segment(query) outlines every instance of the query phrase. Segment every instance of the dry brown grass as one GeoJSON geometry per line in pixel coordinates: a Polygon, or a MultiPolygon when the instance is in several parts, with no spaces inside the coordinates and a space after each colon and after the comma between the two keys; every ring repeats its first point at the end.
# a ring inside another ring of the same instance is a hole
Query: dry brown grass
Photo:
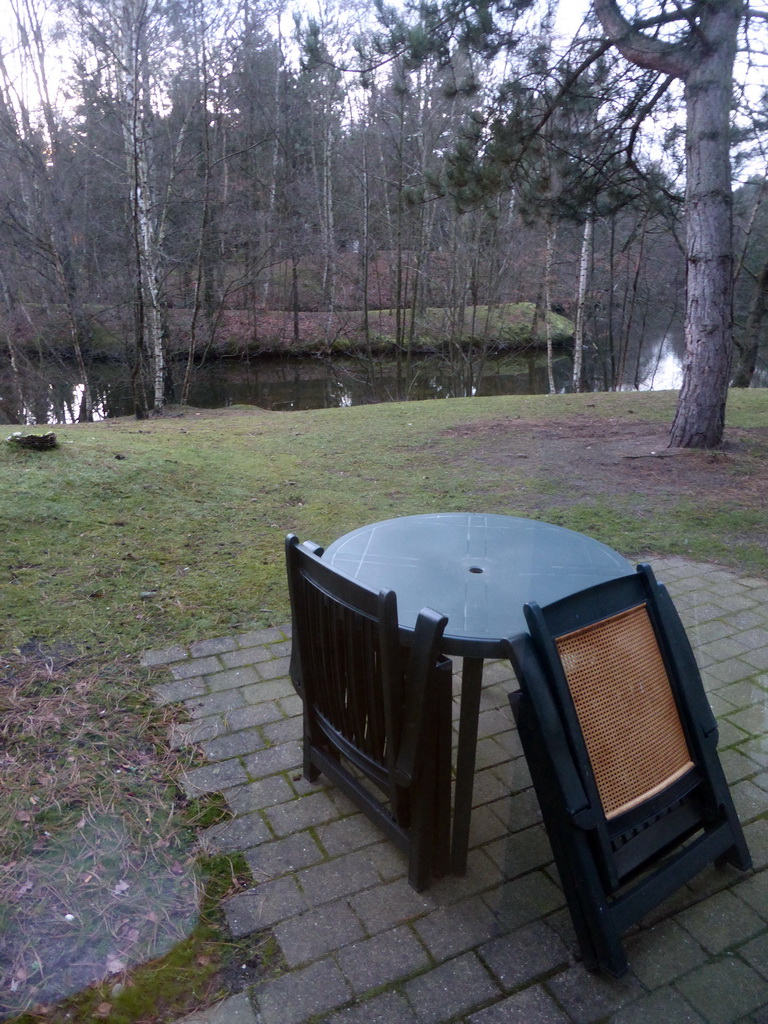
{"type": "Polygon", "coordinates": [[[0,1018],[48,1004],[107,976],[120,976],[132,965],[158,957],[192,930],[196,922],[200,893],[193,834],[180,818],[185,803],[172,781],[180,770],[179,753],[169,751],[165,742],[171,712],[152,707],[127,664],[96,669],[72,648],[49,649],[32,642],[3,660],[0,670],[0,767],[4,781],[4,798],[0,805],[0,1018]]]}

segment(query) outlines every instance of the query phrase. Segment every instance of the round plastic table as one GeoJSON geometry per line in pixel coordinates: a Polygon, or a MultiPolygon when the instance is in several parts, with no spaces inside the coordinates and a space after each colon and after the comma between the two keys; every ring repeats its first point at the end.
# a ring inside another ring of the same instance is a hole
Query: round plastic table
{"type": "Polygon", "coordinates": [[[533,601],[543,606],[605,580],[633,573],[633,565],[609,547],[585,535],[547,523],[510,516],[467,513],[448,513],[399,517],[361,527],[335,540],[322,554],[336,569],[375,589],[386,588],[396,591],[401,632],[412,632],[419,610],[428,606],[449,617],[442,644],[444,653],[463,657],[463,666],[452,846],[452,870],[461,874],[466,868],[483,660],[502,655],[501,640],[526,631],[523,605],[533,601]]]}

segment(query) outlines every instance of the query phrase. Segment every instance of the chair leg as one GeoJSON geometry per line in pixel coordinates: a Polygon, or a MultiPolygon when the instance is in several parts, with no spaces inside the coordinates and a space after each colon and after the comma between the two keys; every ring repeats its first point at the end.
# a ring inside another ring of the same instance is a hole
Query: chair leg
{"type": "Polygon", "coordinates": [[[303,730],[303,775],[306,780],[310,782],[315,782],[320,775],[320,771],[312,761],[311,752],[312,747],[311,736],[309,725],[305,716],[303,730]]]}
{"type": "Polygon", "coordinates": [[[448,873],[450,865],[451,823],[451,747],[452,727],[451,718],[452,692],[449,684],[438,687],[435,704],[437,720],[436,761],[436,774],[434,790],[435,808],[434,816],[433,875],[439,878],[448,873]]]}
{"type": "Polygon", "coordinates": [[[530,708],[518,692],[510,693],[510,702],[526,758],[530,766],[537,796],[584,965],[589,970],[602,969],[617,978],[628,972],[628,963],[590,849],[587,837],[568,823],[565,809],[557,798],[559,787],[545,747],[535,723],[529,720],[530,708]]]}

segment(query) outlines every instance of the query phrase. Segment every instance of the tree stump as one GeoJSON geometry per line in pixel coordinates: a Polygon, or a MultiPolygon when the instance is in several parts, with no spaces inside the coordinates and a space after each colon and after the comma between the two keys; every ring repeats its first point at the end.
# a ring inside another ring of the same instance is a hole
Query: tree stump
{"type": "Polygon", "coordinates": [[[47,450],[57,448],[58,444],[55,433],[49,432],[42,434],[23,434],[20,432],[15,432],[6,439],[8,443],[35,450],[47,450]]]}

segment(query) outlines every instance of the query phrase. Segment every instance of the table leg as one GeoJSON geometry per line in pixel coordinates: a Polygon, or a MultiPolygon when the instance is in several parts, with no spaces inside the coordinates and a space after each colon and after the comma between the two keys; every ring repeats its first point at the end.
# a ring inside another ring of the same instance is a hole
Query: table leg
{"type": "Polygon", "coordinates": [[[463,663],[455,789],[451,858],[451,869],[453,873],[463,875],[466,870],[473,790],[479,712],[483,665],[483,659],[464,657],[463,663]]]}

